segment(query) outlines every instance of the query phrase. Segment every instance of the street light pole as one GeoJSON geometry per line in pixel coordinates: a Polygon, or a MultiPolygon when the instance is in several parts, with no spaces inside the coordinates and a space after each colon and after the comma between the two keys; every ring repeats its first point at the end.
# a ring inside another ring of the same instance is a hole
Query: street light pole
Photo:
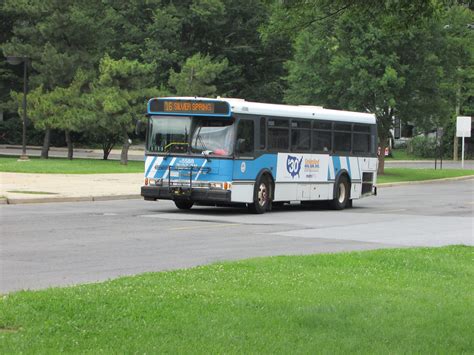
{"type": "Polygon", "coordinates": [[[22,142],[22,155],[20,156],[20,160],[27,160],[29,159],[26,153],[26,135],[27,113],[27,93],[28,89],[27,82],[27,61],[28,61],[26,57],[23,58],[24,68],[24,73],[23,77],[24,81],[23,90],[23,121],[22,142]]]}
{"type": "Polygon", "coordinates": [[[22,115],[22,153],[19,160],[24,161],[30,160],[29,159],[26,153],[26,135],[27,113],[27,93],[28,89],[27,80],[27,73],[28,57],[24,56],[20,57],[21,56],[7,56],[7,62],[12,65],[17,65],[23,63],[24,66],[23,71],[23,102],[22,106],[23,110],[22,115]]]}

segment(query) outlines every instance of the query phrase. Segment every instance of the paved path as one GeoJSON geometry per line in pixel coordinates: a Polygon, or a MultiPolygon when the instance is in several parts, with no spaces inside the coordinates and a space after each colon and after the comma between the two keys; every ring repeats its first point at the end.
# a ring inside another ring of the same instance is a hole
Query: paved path
{"type": "MultiPolygon", "coordinates": [[[[74,158],[103,159],[103,151],[100,149],[88,149],[78,148],[74,150],[74,158]]],[[[22,154],[22,150],[21,146],[0,145],[0,155],[6,155],[19,156],[22,154]]],[[[144,147],[132,146],[129,151],[128,158],[129,160],[142,161],[144,160],[144,147]]],[[[57,148],[55,147],[51,147],[49,153],[49,157],[67,158],[67,149],[62,147],[57,148]]],[[[33,157],[37,157],[41,156],[41,147],[35,146],[27,146],[27,155],[33,157]]],[[[120,160],[121,149],[113,149],[109,156],[109,160],[120,160]]]]}
{"type": "Polygon", "coordinates": [[[258,256],[302,254],[410,246],[437,246],[453,244],[474,245],[473,231],[474,179],[385,188],[379,189],[379,196],[355,201],[354,208],[342,211],[331,211],[320,208],[304,208],[298,205],[281,208],[264,215],[249,215],[244,210],[232,208],[197,207],[185,212],[179,211],[169,201],[149,202],[139,200],[28,205],[0,205],[1,230],[0,243],[0,293],[27,288],[36,289],[45,287],[98,281],[123,275],[188,267],[223,260],[232,260],[258,256]]]}
{"type": "Polygon", "coordinates": [[[85,175],[77,174],[37,174],[3,173],[2,171],[0,178],[0,196],[6,197],[10,203],[41,202],[50,199],[65,201],[70,200],[77,200],[81,198],[85,200],[100,199],[129,198],[133,197],[138,198],[140,194],[140,188],[143,184],[143,173],[123,174],[89,174],[85,175]]]}

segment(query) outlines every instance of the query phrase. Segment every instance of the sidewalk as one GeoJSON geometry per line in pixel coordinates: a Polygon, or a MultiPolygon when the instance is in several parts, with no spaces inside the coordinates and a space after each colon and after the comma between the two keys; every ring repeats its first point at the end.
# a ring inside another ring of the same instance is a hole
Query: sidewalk
{"type": "MultiPolygon", "coordinates": [[[[74,148],[73,158],[99,159],[103,159],[103,152],[101,149],[81,148],[74,148]]],[[[17,145],[0,145],[0,155],[17,156],[22,155],[22,147],[17,145]]],[[[135,145],[130,147],[128,154],[128,160],[143,161],[144,157],[144,146],[135,145]]],[[[68,152],[66,147],[50,147],[49,153],[49,157],[67,158],[67,154],[68,152]]],[[[41,154],[41,146],[26,146],[26,154],[31,157],[39,157],[41,154]]],[[[109,155],[109,160],[120,160],[121,149],[113,149],[109,155]]]]}
{"type": "Polygon", "coordinates": [[[143,173],[123,174],[38,174],[8,173],[2,172],[0,175],[0,203],[16,204],[27,203],[59,202],[90,201],[140,198],[140,189],[143,184],[143,173]]]}

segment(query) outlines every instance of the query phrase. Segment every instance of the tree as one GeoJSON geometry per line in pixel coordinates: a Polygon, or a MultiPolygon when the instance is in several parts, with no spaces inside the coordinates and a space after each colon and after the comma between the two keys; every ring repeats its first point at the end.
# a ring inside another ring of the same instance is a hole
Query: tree
{"type": "MultiPolygon", "coordinates": [[[[379,142],[382,153],[387,145],[394,116],[407,120],[410,119],[419,122],[437,120],[447,116],[443,109],[445,102],[440,87],[443,71],[439,50],[444,49],[431,31],[434,26],[426,19],[403,29],[398,28],[399,16],[388,15],[381,17],[372,16],[372,21],[367,21],[366,12],[355,9],[346,12],[334,21],[325,21],[316,23],[310,28],[299,35],[295,44],[295,58],[287,63],[289,88],[285,97],[286,101],[291,103],[324,105],[329,108],[346,109],[374,113],[377,119],[379,142]]],[[[379,173],[384,173],[384,154],[379,157],[379,173]]]]}
{"type": "MultiPolygon", "coordinates": [[[[455,117],[461,115],[474,116],[474,29],[472,25],[474,22],[474,15],[473,11],[465,6],[457,4],[450,7],[443,13],[440,23],[440,36],[445,41],[444,62],[446,63],[445,68],[445,77],[442,84],[448,98],[448,106],[450,109],[451,125],[455,127],[455,117]]],[[[453,141],[453,156],[454,160],[458,160],[458,138],[454,129],[452,129],[453,141]]]]}
{"type": "Polygon", "coordinates": [[[121,157],[121,164],[128,164],[128,151],[130,144],[129,134],[133,129],[136,122],[144,113],[147,100],[153,96],[160,94],[160,90],[153,87],[153,75],[155,71],[155,64],[142,64],[137,60],[131,60],[125,59],[115,60],[106,55],[100,62],[98,78],[92,83],[90,92],[83,95],[83,104],[88,112],[87,116],[90,128],[96,128],[108,132],[108,136],[119,135],[123,143],[121,157]]]}
{"type": "MultiPolygon", "coordinates": [[[[25,55],[31,58],[32,70],[29,80],[32,89],[41,86],[44,93],[50,92],[58,87],[67,88],[71,83],[78,69],[92,70],[100,58],[104,35],[108,33],[108,27],[103,27],[106,10],[102,2],[89,1],[55,0],[46,1],[4,0],[1,11],[14,20],[12,32],[13,35],[0,45],[5,55],[25,55]]],[[[42,158],[48,158],[50,126],[44,124],[45,136],[42,153],[42,158]]]]}
{"type": "MultiPolygon", "coordinates": [[[[80,132],[84,129],[87,112],[81,104],[81,98],[83,87],[87,82],[88,78],[87,74],[79,70],[70,86],[66,88],[58,87],[50,91],[46,91],[42,85],[31,91],[28,100],[28,108],[31,119],[36,128],[49,132],[52,128],[65,131],[65,138],[68,148],[68,158],[73,159],[73,144],[71,138],[71,131],[80,132]]],[[[21,94],[15,94],[17,100],[21,100],[21,94]]]]}
{"type": "Polygon", "coordinates": [[[169,81],[168,80],[169,86],[173,88],[178,96],[210,96],[215,94],[217,89],[213,83],[216,79],[228,66],[228,61],[225,59],[219,62],[213,62],[210,56],[202,56],[199,52],[193,56],[187,59],[183,65],[180,73],[176,73],[173,69],[171,69],[169,81]]]}
{"type": "Polygon", "coordinates": [[[335,21],[341,16],[347,13],[354,11],[361,13],[365,20],[390,16],[394,16],[400,18],[396,25],[400,29],[415,23],[424,17],[429,17],[435,13],[440,5],[434,1],[390,0],[285,0],[283,1],[275,1],[272,5],[272,15],[269,22],[265,26],[265,34],[274,33],[283,33],[294,38],[302,31],[308,29],[313,25],[326,20],[335,21]]]}

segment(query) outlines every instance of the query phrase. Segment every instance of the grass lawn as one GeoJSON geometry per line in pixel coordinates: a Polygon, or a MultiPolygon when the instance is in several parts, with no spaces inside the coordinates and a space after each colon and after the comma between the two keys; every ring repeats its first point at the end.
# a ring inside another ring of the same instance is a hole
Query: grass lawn
{"type": "Polygon", "coordinates": [[[434,158],[426,158],[420,157],[413,155],[407,153],[406,149],[392,149],[392,156],[390,157],[386,157],[386,160],[390,161],[397,160],[434,160],[434,158]]]}
{"type": "Polygon", "coordinates": [[[455,246],[441,248],[390,249],[365,252],[303,256],[262,258],[228,263],[220,263],[191,269],[121,278],[109,282],[33,292],[25,291],[4,296],[0,302],[0,353],[54,353],[58,352],[117,353],[427,353],[474,353],[474,290],[472,286],[474,247],[455,246]]]}
{"type": "Polygon", "coordinates": [[[30,162],[18,161],[18,157],[6,157],[2,156],[0,159],[0,172],[7,172],[30,173],[76,174],[87,174],[110,173],[135,173],[144,171],[144,163],[139,161],[129,161],[127,166],[121,165],[119,161],[113,160],[77,159],[70,160],[62,158],[50,158],[46,160],[35,157],[30,157],[30,162]]]}
{"type": "Polygon", "coordinates": [[[414,181],[429,180],[447,178],[455,177],[468,176],[474,175],[474,170],[452,169],[435,170],[433,169],[422,169],[400,168],[385,168],[385,175],[377,175],[377,183],[387,183],[407,181],[414,181]]]}

